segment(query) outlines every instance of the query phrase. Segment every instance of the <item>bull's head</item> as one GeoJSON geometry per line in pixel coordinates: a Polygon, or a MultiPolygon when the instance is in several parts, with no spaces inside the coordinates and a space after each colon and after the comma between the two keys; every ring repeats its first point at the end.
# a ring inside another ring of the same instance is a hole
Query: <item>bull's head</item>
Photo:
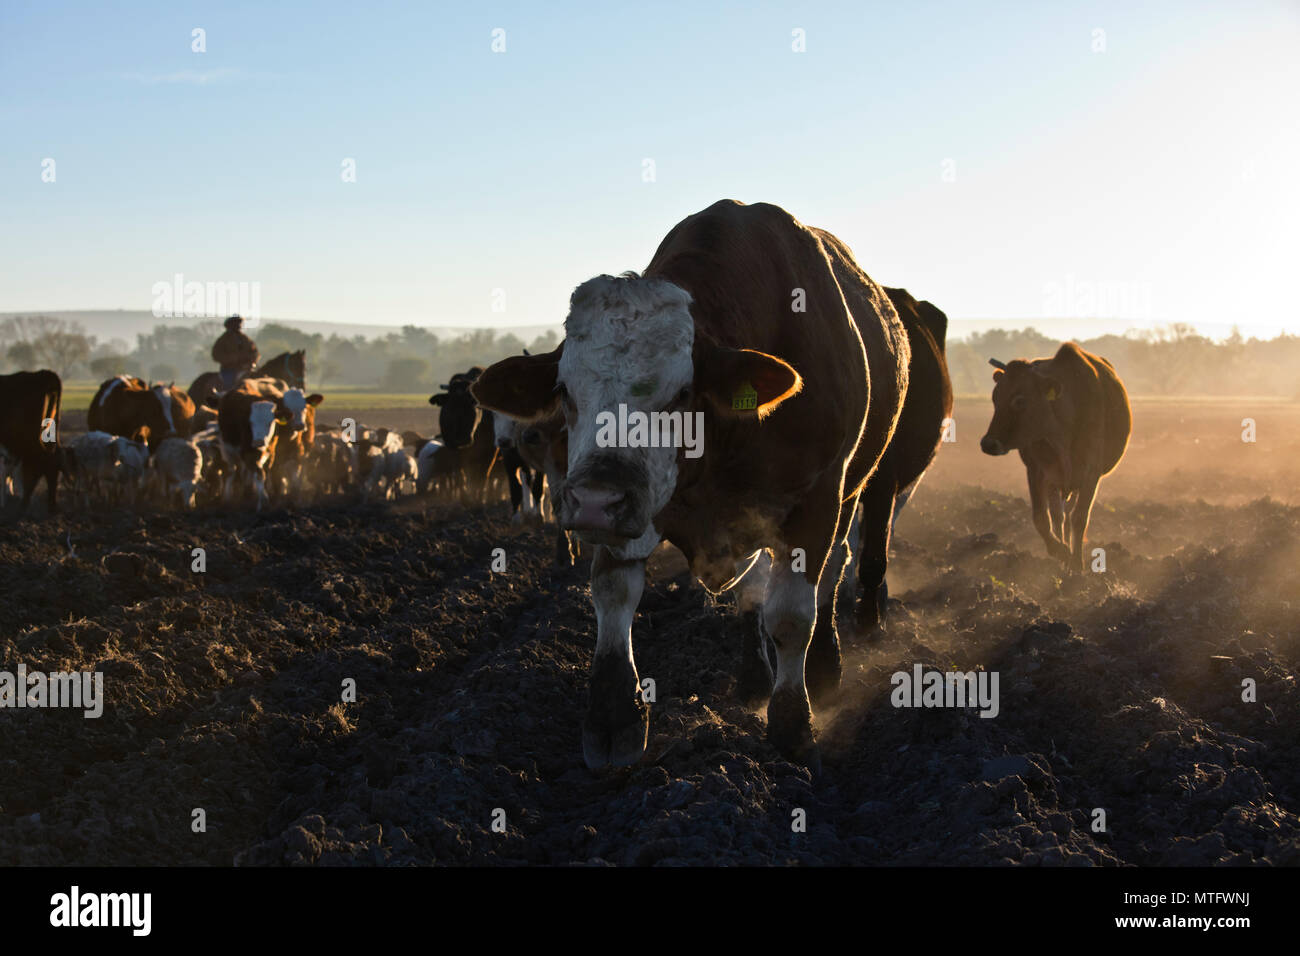
{"type": "Polygon", "coordinates": [[[430,397],[429,403],[440,408],[439,423],[442,441],[449,447],[464,448],[470,445],[481,419],[481,409],[468,389],[482,371],[476,366],[467,373],[458,373],[452,377],[449,383],[439,386],[444,391],[430,397]]]}
{"type": "Polygon", "coordinates": [[[249,418],[251,445],[253,450],[260,453],[272,445],[277,425],[288,425],[289,417],[284,414],[277,416],[276,403],[266,400],[259,400],[249,404],[249,418]]]}
{"type": "Polygon", "coordinates": [[[980,446],[984,453],[996,456],[1006,454],[1015,449],[1028,450],[1036,440],[1045,439],[1054,444],[1060,428],[1058,409],[1062,391],[1061,382],[1052,374],[1050,362],[1029,362],[1017,359],[1007,364],[991,358],[988,362],[996,369],[993,375],[995,385],[992,396],[995,412],[980,446]]]}
{"type": "Polygon", "coordinates": [[[503,414],[495,414],[494,419],[494,435],[496,448],[507,449],[517,446],[518,434],[522,428],[519,422],[503,414]]]}
{"type": "Polygon", "coordinates": [[[305,395],[300,388],[288,388],[283,394],[282,400],[283,410],[289,414],[287,423],[291,428],[294,434],[308,429],[314,421],[314,409],[325,399],[319,394],[305,395]]]}
{"type": "Polygon", "coordinates": [[[621,430],[611,425],[631,413],[709,415],[762,419],[803,386],[799,374],[786,362],[761,352],[728,348],[696,337],[689,293],[674,284],[658,278],[600,276],[577,287],[571,299],[564,343],[550,354],[509,358],[487,369],[470,389],[481,405],[528,423],[560,413],[567,429],[567,475],[559,494],[561,525],[593,543],[618,546],[658,541],[651,521],[673,496],[678,477],[680,447],[611,441],[621,430]]]}

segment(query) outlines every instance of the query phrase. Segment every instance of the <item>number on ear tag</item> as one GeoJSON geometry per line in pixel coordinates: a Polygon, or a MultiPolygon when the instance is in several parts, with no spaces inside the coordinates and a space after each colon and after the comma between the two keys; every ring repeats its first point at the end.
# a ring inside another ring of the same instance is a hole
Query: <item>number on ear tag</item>
{"type": "Polygon", "coordinates": [[[749,382],[745,382],[733,393],[732,404],[733,410],[756,410],[758,403],[758,396],[756,391],[749,382]]]}

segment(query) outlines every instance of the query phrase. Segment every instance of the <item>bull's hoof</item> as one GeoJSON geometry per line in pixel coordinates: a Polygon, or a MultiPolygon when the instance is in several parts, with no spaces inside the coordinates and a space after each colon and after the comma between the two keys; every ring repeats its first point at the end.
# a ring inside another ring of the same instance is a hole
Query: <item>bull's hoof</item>
{"type": "Polygon", "coordinates": [[[864,634],[881,626],[884,616],[881,608],[876,600],[875,595],[859,597],[855,605],[854,620],[856,628],[864,634]]]}
{"type": "Polygon", "coordinates": [[[785,758],[808,767],[815,773],[820,772],[820,757],[813,733],[811,708],[805,695],[784,687],[773,694],[768,709],[768,724],[767,735],[770,742],[785,758]]]}
{"type": "Polygon", "coordinates": [[[647,746],[649,706],[642,697],[635,669],[630,660],[609,655],[597,657],[593,667],[590,689],[590,701],[583,728],[583,742],[584,758],[589,768],[596,769],[607,766],[624,766],[637,763],[643,755],[647,746]]]}
{"type": "Polygon", "coordinates": [[[869,644],[878,642],[886,635],[885,619],[873,604],[859,605],[853,616],[853,627],[855,640],[869,644]]]}
{"type": "Polygon", "coordinates": [[[643,705],[641,713],[632,721],[617,723],[597,720],[597,715],[589,713],[583,727],[583,746],[584,760],[590,769],[595,770],[610,766],[627,766],[637,764],[645,754],[648,738],[648,707],[643,705]]]}

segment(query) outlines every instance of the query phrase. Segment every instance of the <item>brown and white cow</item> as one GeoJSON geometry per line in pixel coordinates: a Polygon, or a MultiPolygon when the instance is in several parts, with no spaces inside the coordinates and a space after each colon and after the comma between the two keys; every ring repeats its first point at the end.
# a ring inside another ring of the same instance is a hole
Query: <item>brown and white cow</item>
{"type": "Polygon", "coordinates": [[[275,461],[277,446],[283,434],[286,440],[296,432],[306,430],[305,411],[309,404],[299,388],[288,389],[283,381],[272,379],[246,379],[222,396],[219,408],[219,423],[222,455],[228,468],[225,495],[227,502],[233,498],[236,483],[240,475],[246,475],[256,495],[258,511],[269,501],[266,489],[266,479],[275,461]]]}
{"type": "Polygon", "coordinates": [[[632,653],[631,624],[643,591],[646,558],[663,539],[682,549],[697,577],[713,592],[731,587],[764,550],[774,557],[763,603],[763,623],[777,653],[777,673],[768,708],[768,737],[784,755],[818,765],[808,688],[820,699],[839,686],[840,658],[832,607],[850,521],[858,496],[891,439],[907,387],[907,336],[883,290],[862,272],[843,245],[805,227],[778,206],[722,201],[680,223],[666,236],[643,275],[603,276],[585,282],[572,293],[564,343],[551,354],[507,359],[487,369],[471,388],[481,405],[527,421],[543,418],[559,408],[567,424],[568,468],[559,497],[561,524],[595,547],[591,583],[598,633],[582,747],[589,767],[636,763],[645,751],[649,719],[632,653]]]}
{"type": "Polygon", "coordinates": [[[59,465],[58,443],[61,414],[61,380],[57,374],[48,369],[34,372],[24,371],[0,376],[0,445],[5,451],[4,458],[21,464],[22,492],[22,506],[25,511],[38,482],[42,478],[46,481],[48,513],[56,514],[59,465]]]}
{"type": "Polygon", "coordinates": [[[103,382],[92,399],[87,416],[87,429],[134,438],[146,429],[151,452],[163,440],[174,435],[188,438],[196,406],[186,393],[180,389],[158,383],[151,387],[137,377],[122,375],[103,382]]]}
{"type": "Polygon", "coordinates": [[[994,414],[980,447],[987,455],[1002,455],[1017,449],[1026,468],[1034,523],[1050,554],[1072,569],[1083,570],[1086,531],[1099,480],[1114,469],[1126,450],[1132,422],[1127,391],[1109,361],[1067,341],[1052,358],[1005,362],[989,359],[995,367],[993,396],[994,414]]]}
{"type": "Polygon", "coordinates": [[[316,409],[325,398],[317,392],[303,397],[301,390],[290,388],[285,391],[282,400],[284,407],[290,414],[290,422],[277,446],[273,473],[276,478],[282,480],[291,499],[300,503],[310,459],[315,450],[316,426],[316,409]],[[298,404],[301,398],[301,409],[298,404]]]}
{"type": "Polygon", "coordinates": [[[187,438],[192,434],[197,407],[186,391],[173,384],[154,383],[150,388],[158,399],[163,411],[163,416],[172,434],[164,437],[176,437],[187,438]]]}

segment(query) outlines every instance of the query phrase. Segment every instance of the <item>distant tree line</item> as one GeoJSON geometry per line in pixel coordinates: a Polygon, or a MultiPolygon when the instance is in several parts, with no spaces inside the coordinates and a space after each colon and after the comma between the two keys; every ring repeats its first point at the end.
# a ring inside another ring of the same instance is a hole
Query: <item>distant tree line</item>
{"type": "MultiPolygon", "coordinates": [[[[527,342],[511,332],[501,334],[488,330],[469,330],[459,336],[439,338],[421,327],[407,325],[398,332],[376,337],[311,334],[283,324],[269,323],[249,331],[265,361],[282,352],[304,350],[310,383],[315,389],[341,385],[374,387],[391,392],[430,392],[456,372],[528,350],[534,353],[550,351],[558,345],[560,333],[551,330],[527,342]]],[[[0,322],[0,371],[49,367],[66,379],[102,380],[120,374],[132,374],[154,381],[174,381],[185,388],[201,372],[215,369],[209,350],[223,329],[220,320],[184,325],[159,325],[150,332],[138,334],[134,349],[120,338],[101,342],[78,323],[49,316],[18,316],[0,322]]]]}
{"type": "MultiPolygon", "coordinates": [[[[1283,334],[1271,339],[1244,338],[1236,328],[1228,338],[1218,342],[1198,334],[1190,325],[1176,324],[1155,330],[1133,330],[1123,335],[1111,335],[1076,340],[1082,347],[1111,361],[1131,395],[1151,396],[1272,396],[1300,400],[1300,336],[1283,334]]],[[[1019,331],[988,330],[948,344],[946,354],[955,393],[964,394],[991,392],[993,370],[988,364],[989,357],[1000,359],[1051,357],[1062,342],[1030,329],[1019,331]]]]}
{"type": "MultiPolygon", "coordinates": [[[[1131,394],[1151,396],[1276,396],[1300,401],[1300,335],[1283,335],[1270,339],[1245,338],[1237,331],[1219,343],[1200,335],[1189,325],[1176,324],[1154,331],[1139,331],[1079,340],[1081,346],[1112,361],[1131,394]]],[[[478,329],[442,339],[413,324],[379,337],[309,334],[282,324],[269,323],[251,331],[264,360],[284,351],[305,350],[311,387],[364,386],[392,392],[430,392],[455,372],[529,350],[534,353],[549,351],[558,344],[560,331],[549,331],[527,343],[513,334],[478,329]]],[[[134,348],[121,339],[99,340],[76,322],[48,316],[14,316],[0,323],[0,372],[49,367],[67,379],[101,380],[124,373],[187,386],[199,372],[213,369],[209,350],[222,330],[219,320],[158,327],[138,335],[134,348]]],[[[1002,360],[1051,356],[1061,343],[1030,328],[1022,331],[988,330],[947,344],[947,359],[957,394],[983,393],[991,390],[990,356],[1002,360]]]]}

